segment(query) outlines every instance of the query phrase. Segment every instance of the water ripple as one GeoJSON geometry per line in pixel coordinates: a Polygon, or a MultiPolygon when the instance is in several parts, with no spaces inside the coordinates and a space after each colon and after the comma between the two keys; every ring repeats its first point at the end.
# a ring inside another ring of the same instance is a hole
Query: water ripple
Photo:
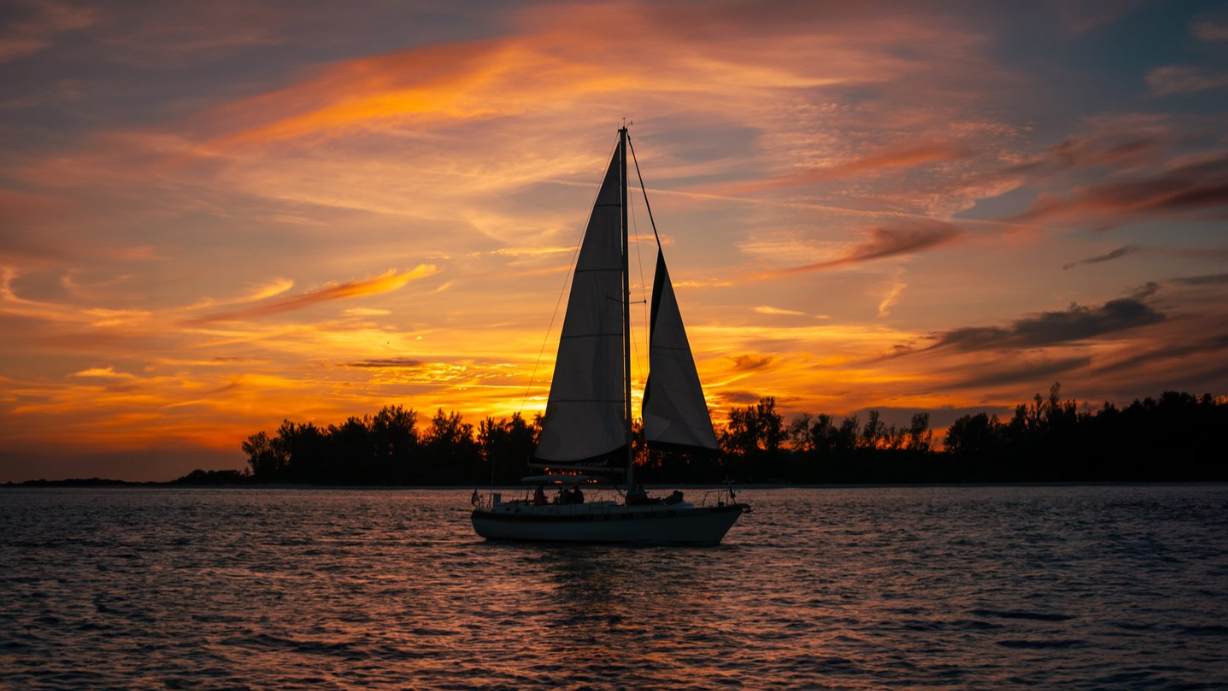
{"type": "Polygon", "coordinates": [[[501,545],[477,540],[467,522],[468,491],[161,490],[0,490],[0,592],[0,686],[25,689],[263,689],[750,688],[1035,687],[1139,689],[1228,688],[1228,538],[1228,486],[887,488],[746,491],[755,507],[717,548],[501,545]]]}

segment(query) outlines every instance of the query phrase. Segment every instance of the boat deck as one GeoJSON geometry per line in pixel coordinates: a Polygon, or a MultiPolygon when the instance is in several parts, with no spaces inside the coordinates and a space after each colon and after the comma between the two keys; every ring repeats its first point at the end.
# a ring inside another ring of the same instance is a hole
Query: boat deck
{"type": "Polygon", "coordinates": [[[711,506],[697,505],[684,501],[671,504],[637,504],[629,506],[615,501],[598,501],[574,504],[536,506],[526,500],[481,504],[472,513],[472,521],[479,535],[491,539],[586,542],[651,542],[717,544],[741,514],[750,508],[746,504],[718,502],[711,506]]]}

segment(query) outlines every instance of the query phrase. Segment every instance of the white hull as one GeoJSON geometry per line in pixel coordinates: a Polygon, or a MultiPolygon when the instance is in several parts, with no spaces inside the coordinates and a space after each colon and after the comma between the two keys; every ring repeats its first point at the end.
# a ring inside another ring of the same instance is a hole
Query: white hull
{"type": "Polygon", "coordinates": [[[536,507],[523,504],[501,504],[487,510],[475,510],[471,517],[476,533],[487,539],[557,542],[620,543],[663,543],[718,544],[746,508],[743,503],[711,507],[697,507],[689,504],[633,506],[629,507],[609,502],[598,502],[592,504],[536,507]]]}

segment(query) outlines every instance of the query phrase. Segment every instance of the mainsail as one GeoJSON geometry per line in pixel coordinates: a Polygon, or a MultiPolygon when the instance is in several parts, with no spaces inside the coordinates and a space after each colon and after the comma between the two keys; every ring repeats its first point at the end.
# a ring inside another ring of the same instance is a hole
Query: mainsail
{"type": "Polygon", "coordinates": [[[545,421],[535,456],[540,461],[580,463],[608,461],[612,453],[626,447],[623,335],[623,270],[621,214],[623,185],[619,155],[616,151],[597,197],[577,260],[546,410],[545,421]]]}
{"type": "Polygon", "coordinates": [[[694,361],[663,255],[659,248],[652,296],[649,363],[650,373],[644,393],[642,411],[646,441],[650,448],[692,452],[714,452],[718,447],[694,361]]]}

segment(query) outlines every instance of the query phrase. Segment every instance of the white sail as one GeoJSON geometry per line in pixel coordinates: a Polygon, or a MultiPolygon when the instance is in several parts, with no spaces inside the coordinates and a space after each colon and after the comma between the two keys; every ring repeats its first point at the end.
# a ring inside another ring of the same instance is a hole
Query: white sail
{"type": "Polygon", "coordinates": [[[716,451],[717,443],[694,361],[663,255],[659,249],[652,297],[649,364],[650,374],[645,390],[642,409],[645,437],[651,448],[686,451],[716,451]]]}
{"type": "Polygon", "coordinates": [[[596,461],[627,444],[624,420],[622,254],[621,221],[622,185],[619,156],[616,151],[600,190],[585,235],[574,274],[546,411],[546,418],[535,456],[540,461],[573,462],[596,461]]]}

